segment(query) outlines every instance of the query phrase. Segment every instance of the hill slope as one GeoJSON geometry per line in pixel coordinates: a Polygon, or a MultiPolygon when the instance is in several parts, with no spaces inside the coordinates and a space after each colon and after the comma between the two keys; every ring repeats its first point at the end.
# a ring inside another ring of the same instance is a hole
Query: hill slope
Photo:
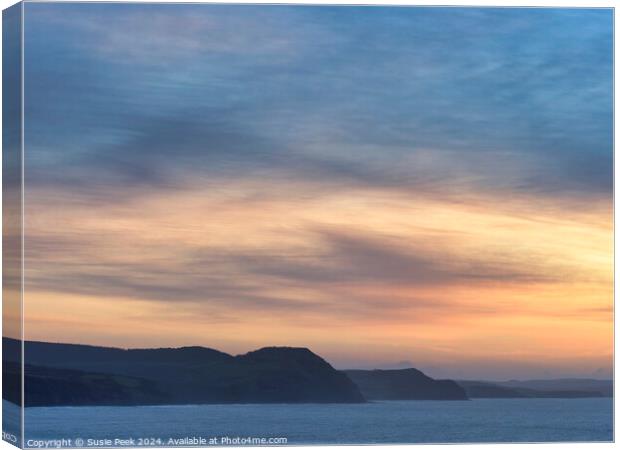
{"type": "MultiPolygon", "coordinates": [[[[153,382],[138,378],[104,374],[90,373],[72,370],[26,365],[25,370],[25,402],[26,406],[58,406],[147,405],[165,404],[169,401],[168,396],[159,390],[153,382]]],[[[3,374],[3,398],[18,405],[21,401],[21,366],[16,363],[5,363],[3,374]]]]}
{"type": "Polygon", "coordinates": [[[410,368],[397,370],[348,370],[344,371],[357,385],[366,399],[372,400],[468,400],[465,390],[452,380],[434,380],[415,368],[410,368]]]}
{"type": "MultiPolygon", "coordinates": [[[[211,349],[200,347],[128,350],[78,345],[25,342],[26,361],[36,372],[37,379],[26,377],[26,391],[31,390],[34,380],[40,385],[51,386],[61,378],[64,370],[66,377],[83,396],[80,400],[69,396],[54,400],[55,404],[73,404],[77,401],[90,401],[91,397],[100,398],[102,403],[113,401],[117,404],[127,404],[135,398],[143,398],[145,403],[154,404],[250,403],[357,403],[366,401],[351,380],[306,348],[270,347],[239,356],[233,356],[211,349]],[[100,387],[84,382],[97,376],[101,380],[104,374],[110,377],[104,379],[111,395],[105,399],[96,391],[100,387]],[[139,391],[127,392],[128,382],[139,391]]],[[[27,406],[44,403],[46,397],[33,395],[27,406]]],[[[3,347],[19,346],[19,342],[3,337],[3,347]]]]}
{"type": "Polygon", "coordinates": [[[464,388],[470,398],[576,398],[599,397],[611,397],[613,393],[613,384],[611,380],[566,379],[546,380],[496,382],[463,380],[459,380],[458,384],[464,388]]]}
{"type": "Polygon", "coordinates": [[[526,389],[549,392],[577,392],[585,394],[589,393],[595,396],[602,396],[609,397],[613,396],[613,380],[590,379],[584,378],[562,378],[558,379],[526,380],[513,380],[496,383],[502,386],[520,389],[526,389]]]}

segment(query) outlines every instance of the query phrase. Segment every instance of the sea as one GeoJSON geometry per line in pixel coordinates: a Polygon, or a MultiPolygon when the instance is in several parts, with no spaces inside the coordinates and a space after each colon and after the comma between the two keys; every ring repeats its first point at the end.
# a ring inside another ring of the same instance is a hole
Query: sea
{"type": "MultiPolygon", "coordinates": [[[[613,402],[612,398],[542,399],[477,399],[466,401],[379,401],[362,404],[254,404],[113,407],[32,407],[25,410],[25,446],[32,448],[160,446],[270,445],[464,443],[513,442],[584,442],[613,440],[613,402]]],[[[19,408],[3,400],[4,432],[18,431],[19,408]]]]}

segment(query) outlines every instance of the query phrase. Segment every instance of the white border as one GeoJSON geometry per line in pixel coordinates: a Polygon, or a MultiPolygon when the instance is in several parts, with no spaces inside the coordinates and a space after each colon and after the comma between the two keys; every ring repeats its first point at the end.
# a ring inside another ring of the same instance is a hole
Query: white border
{"type": "MultiPolygon", "coordinates": [[[[202,2],[190,2],[163,0],[133,0],[128,3],[190,3],[223,4],[227,3],[260,4],[351,5],[406,6],[431,6],[448,7],[452,6],[475,7],[529,7],[552,8],[556,7],[573,8],[615,8],[618,2],[597,0],[584,1],[558,0],[547,0],[543,2],[504,0],[499,1],[483,0],[468,1],[464,0],[426,0],[422,2],[407,0],[376,0],[372,1],[348,0],[315,0],[309,1],[287,0],[251,0],[237,1],[213,0],[202,2]]],[[[517,444],[508,443],[504,444],[400,444],[396,446],[400,448],[423,449],[435,448],[439,445],[457,445],[464,450],[479,449],[518,449],[533,445],[542,449],[573,450],[587,448],[610,448],[616,445],[612,443],[589,443],[517,444]]],[[[22,230],[21,248],[22,256],[22,271],[21,310],[22,320],[21,335],[25,339],[24,314],[24,272],[25,266],[24,255],[25,178],[24,161],[24,50],[24,3],[21,7],[22,28],[21,33],[22,44],[21,61],[22,66],[21,87],[22,104],[21,113],[21,138],[22,178],[21,182],[22,230]]],[[[614,130],[617,125],[615,87],[618,78],[614,63],[614,130]]],[[[614,397],[614,435],[620,424],[620,420],[615,411],[618,399],[614,397]]],[[[289,446],[293,448],[303,448],[325,450],[337,447],[317,445],[315,446],[289,446]]],[[[123,0],[98,1],[94,0],[82,0],[81,3],[112,3],[123,2],[123,0]]],[[[0,0],[0,6],[4,9],[18,2],[12,0],[0,0]]],[[[614,16],[614,62],[619,39],[615,33],[615,14],[614,16]]],[[[6,442],[0,440],[0,450],[16,448],[6,442]]],[[[616,221],[615,201],[619,189],[614,182],[614,225],[616,221]]],[[[345,446],[349,449],[368,450],[367,445],[345,446]]],[[[396,447],[393,445],[374,445],[373,448],[386,449],[396,447]]],[[[22,410],[21,420],[22,424],[22,443],[24,438],[24,415],[22,410]]],[[[614,173],[620,165],[614,156],[614,173]]],[[[614,264],[614,281],[620,271],[614,264]]],[[[614,239],[614,251],[618,250],[620,244],[614,239]]],[[[48,1],[46,0],[24,0],[29,3],[48,1]]],[[[618,335],[615,331],[614,336],[614,350],[618,335]]],[[[617,136],[614,131],[614,155],[617,136]]],[[[614,351],[614,375],[617,362],[614,351]]],[[[22,345],[22,367],[24,365],[22,345]]],[[[24,397],[22,381],[22,402],[24,397]]],[[[0,123],[3,114],[0,110],[0,123]]],[[[614,332],[617,325],[614,320],[614,332]]],[[[0,280],[2,270],[0,265],[0,280]]],[[[169,447],[158,447],[164,449],[169,447]]]]}

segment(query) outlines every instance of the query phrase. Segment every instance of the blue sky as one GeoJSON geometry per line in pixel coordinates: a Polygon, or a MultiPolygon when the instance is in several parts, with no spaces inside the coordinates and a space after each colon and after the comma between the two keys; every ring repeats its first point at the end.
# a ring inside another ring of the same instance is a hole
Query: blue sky
{"type": "MultiPolygon", "coordinates": [[[[226,159],[239,160],[244,171],[266,164],[356,183],[416,185],[424,175],[399,170],[399,158],[420,149],[431,149],[462,161],[447,169],[457,182],[475,183],[487,188],[529,190],[551,195],[609,193],[611,184],[612,70],[611,50],[612,10],[310,7],[264,6],[27,4],[26,111],[31,128],[27,134],[33,171],[39,163],[57,165],[79,179],[87,169],[97,168],[98,176],[131,184],[172,182],[161,168],[174,164],[225,171],[226,159]],[[216,153],[204,148],[212,141],[220,145],[216,153]],[[168,144],[177,143],[173,163],[168,144]]],[[[424,183],[447,183],[444,176],[424,183]]]]}
{"type": "Polygon", "coordinates": [[[203,344],[236,353],[263,345],[307,345],[342,367],[386,366],[404,360],[444,370],[446,376],[533,376],[606,374],[611,366],[612,32],[612,9],[359,7],[29,3],[25,5],[25,110],[27,253],[33,339],[129,346],[203,344]],[[568,334],[583,338],[567,357],[568,334]],[[60,320],[49,307],[54,300],[58,310],[74,313],[60,320]],[[242,339],[240,329],[255,331],[242,339]],[[191,324],[179,331],[178,322],[191,324]]]}

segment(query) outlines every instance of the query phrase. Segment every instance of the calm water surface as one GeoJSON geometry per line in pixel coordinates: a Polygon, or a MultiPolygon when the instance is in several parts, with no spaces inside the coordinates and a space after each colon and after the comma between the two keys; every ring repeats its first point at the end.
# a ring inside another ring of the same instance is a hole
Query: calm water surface
{"type": "MultiPolygon", "coordinates": [[[[193,437],[267,438],[285,437],[290,444],[419,443],[565,441],[609,441],[613,440],[612,415],[613,400],[609,398],[587,399],[479,399],[468,401],[395,401],[348,405],[209,405],[185,406],[95,407],[53,407],[27,408],[25,418],[26,440],[53,439],[125,439],[134,438],[161,439],[162,445],[170,445],[170,438],[179,439],[193,437]]],[[[17,408],[13,405],[4,402],[5,411],[17,408]]]]}

